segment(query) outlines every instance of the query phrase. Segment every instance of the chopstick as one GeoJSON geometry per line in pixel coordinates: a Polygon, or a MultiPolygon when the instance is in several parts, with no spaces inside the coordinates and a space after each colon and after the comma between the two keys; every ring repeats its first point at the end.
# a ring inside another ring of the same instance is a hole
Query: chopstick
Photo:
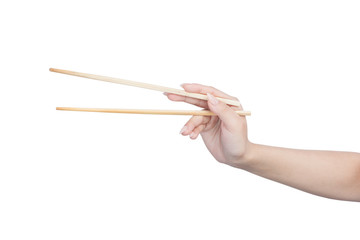
{"type": "MultiPolygon", "coordinates": [[[[180,89],[178,89],[151,84],[133,81],[122,79],[116,78],[97,75],[77,72],[73,71],[59,69],[53,68],[48,69],[52,72],[60,73],[75,76],[86,78],[103,81],[115,83],[147,89],[159,91],[167,93],[171,93],[184,96],[195,98],[197,99],[208,100],[208,99],[207,95],[195,93],[190,93],[180,89]]],[[[240,106],[240,102],[233,100],[223,98],[219,97],[215,97],[225,103],[229,105],[238,106],[240,106]]]]}
{"type": "MultiPolygon", "coordinates": [[[[216,114],[210,111],[206,110],[166,110],[144,109],[120,109],[98,108],[85,108],[65,107],[57,107],[56,110],[76,111],[91,112],[95,112],[116,113],[141,114],[145,114],[166,115],[186,115],[211,116],[215,116],[216,114]]],[[[243,116],[250,116],[252,112],[246,111],[235,111],[238,115],[243,116]]]]}

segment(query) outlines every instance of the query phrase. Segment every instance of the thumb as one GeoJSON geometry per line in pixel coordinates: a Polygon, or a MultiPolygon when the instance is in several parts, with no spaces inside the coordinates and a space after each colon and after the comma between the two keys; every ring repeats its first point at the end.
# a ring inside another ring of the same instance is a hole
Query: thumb
{"type": "Polygon", "coordinates": [[[209,109],[217,115],[222,120],[225,125],[225,126],[230,132],[234,131],[239,128],[239,124],[240,116],[232,109],[226,104],[225,103],[220,101],[211,94],[207,92],[208,99],[208,103],[209,109]]]}

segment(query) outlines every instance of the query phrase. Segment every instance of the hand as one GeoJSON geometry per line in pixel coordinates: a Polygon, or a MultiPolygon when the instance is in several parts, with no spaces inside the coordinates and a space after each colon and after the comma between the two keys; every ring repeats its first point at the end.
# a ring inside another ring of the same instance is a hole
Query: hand
{"type": "Polygon", "coordinates": [[[196,139],[200,134],[207,148],[217,161],[236,167],[241,167],[242,163],[245,161],[250,143],[247,137],[247,125],[245,116],[240,116],[233,110],[243,110],[242,107],[230,107],[213,96],[236,100],[238,99],[222,92],[212,87],[196,84],[183,84],[182,86],[185,91],[195,93],[207,94],[209,99],[208,101],[178,95],[169,93],[166,94],[168,98],[173,101],[182,101],[210,110],[218,116],[194,116],[185,124],[180,133],[185,136],[189,135],[191,139],[196,139]]]}
{"type": "Polygon", "coordinates": [[[217,100],[214,96],[236,100],[238,100],[214,88],[197,84],[183,84],[182,86],[187,92],[208,94],[208,101],[191,98],[168,93],[167,96],[170,100],[186,102],[210,110],[218,116],[193,116],[185,125],[180,134],[185,136],[189,135],[191,139],[196,139],[200,133],[206,146],[211,153],[218,161],[250,172],[271,180],[276,181],[295,188],[318,195],[330,198],[355,201],[360,201],[360,154],[349,152],[306,150],[293,149],[274,147],[250,143],[247,137],[247,126],[245,117],[237,115],[233,110],[242,110],[242,107],[229,107],[224,103],[217,100]]]}

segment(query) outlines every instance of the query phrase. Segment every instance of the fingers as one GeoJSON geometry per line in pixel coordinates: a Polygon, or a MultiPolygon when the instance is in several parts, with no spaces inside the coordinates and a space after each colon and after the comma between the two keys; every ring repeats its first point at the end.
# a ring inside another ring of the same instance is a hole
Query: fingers
{"type": "MultiPolygon", "coordinates": [[[[186,84],[188,83],[180,85],[184,88],[185,91],[193,93],[207,94],[208,93],[212,94],[214,96],[238,101],[238,99],[223,92],[213,87],[199,84],[186,84]]],[[[170,93],[165,93],[169,100],[176,101],[180,101],[184,102],[203,108],[208,108],[208,105],[206,100],[197,99],[189,97],[182,96],[170,93]]]]}
{"type": "Polygon", "coordinates": [[[197,126],[190,135],[190,138],[194,140],[196,139],[201,132],[205,129],[206,125],[204,124],[197,126]]]}
{"type": "Polygon", "coordinates": [[[231,108],[224,103],[215,98],[212,94],[208,93],[208,103],[209,109],[213,112],[218,115],[218,116],[224,124],[224,126],[227,130],[231,132],[235,132],[239,127],[239,124],[241,124],[241,117],[231,108]]]}
{"type": "Polygon", "coordinates": [[[186,83],[181,85],[184,89],[185,91],[193,93],[198,93],[205,94],[209,93],[213,95],[214,96],[228,99],[237,100],[239,100],[238,99],[223,92],[213,87],[194,83],[195,84],[190,84],[186,83]]]}
{"type": "Polygon", "coordinates": [[[180,133],[181,134],[184,136],[188,136],[189,135],[191,139],[196,139],[201,132],[202,131],[204,130],[208,122],[210,121],[211,117],[207,116],[193,116],[184,126],[181,130],[180,133]]]}
{"type": "Polygon", "coordinates": [[[180,133],[185,136],[189,135],[191,139],[196,139],[201,132],[214,126],[214,125],[219,119],[222,121],[222,125],[230,132],[236,132],[241,124],[243,119],[233,110],[242,110],[241,106],[237,107],[231,106],[231,107],[215,98],[215,96],[218,97],[225,98],[238,101],[238,99],[227,94],[217,89],[212,87],[199,84],[181,84],[185,91],[193,93],[208,94],[208,101],[196,99],[192,98],[169,93],[165,94],[170,100],[175,101],[181,101],[185,102],[204,108],[209,109],[217,115],[217,117],[194,116],[187,122],[183,128],[180,133]]]}
{"type": "Polygon", "coordinates": [[[164,94],[167,96],[169,100],[175,101],[179,101],[188,103],[202,108],[208,108],[206,100],[197,99],[189,97],[179,95],[168,93],[164,94]]]}

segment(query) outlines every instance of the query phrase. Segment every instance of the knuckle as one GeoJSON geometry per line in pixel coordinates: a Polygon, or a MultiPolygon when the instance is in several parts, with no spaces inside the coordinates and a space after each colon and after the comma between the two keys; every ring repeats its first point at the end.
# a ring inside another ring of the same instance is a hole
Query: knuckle
{"type": "Polygon", "coordinates": [[[201,92],[202,94],[211,93],[209,94],[214,94],[215,90],[215,88],[211,86],[203,86],[202,90],[201,88],[201,92]]]}
{"type": "Polygon", "coordinates": [[[209,93],[213,94],[214,96],[214,94],[217,89],[216,88],[212,86],[208,86],[208,89],[209,93]]]}
{"type": "Polygon", "coordinates": [[[187,130],[188,131],[194,131],[192,130],[196,127],[191,123],[188,123],[186,124],[187,130]]]}
{"type": "Polygon", "coordinates": [[[200,122],[201,124],[202,120],[201,116],[194,116],[186,123],[188,124],[186,124],[189,130],[191,129],[192,130],[196,128],[199,124],[200,122]]]}

